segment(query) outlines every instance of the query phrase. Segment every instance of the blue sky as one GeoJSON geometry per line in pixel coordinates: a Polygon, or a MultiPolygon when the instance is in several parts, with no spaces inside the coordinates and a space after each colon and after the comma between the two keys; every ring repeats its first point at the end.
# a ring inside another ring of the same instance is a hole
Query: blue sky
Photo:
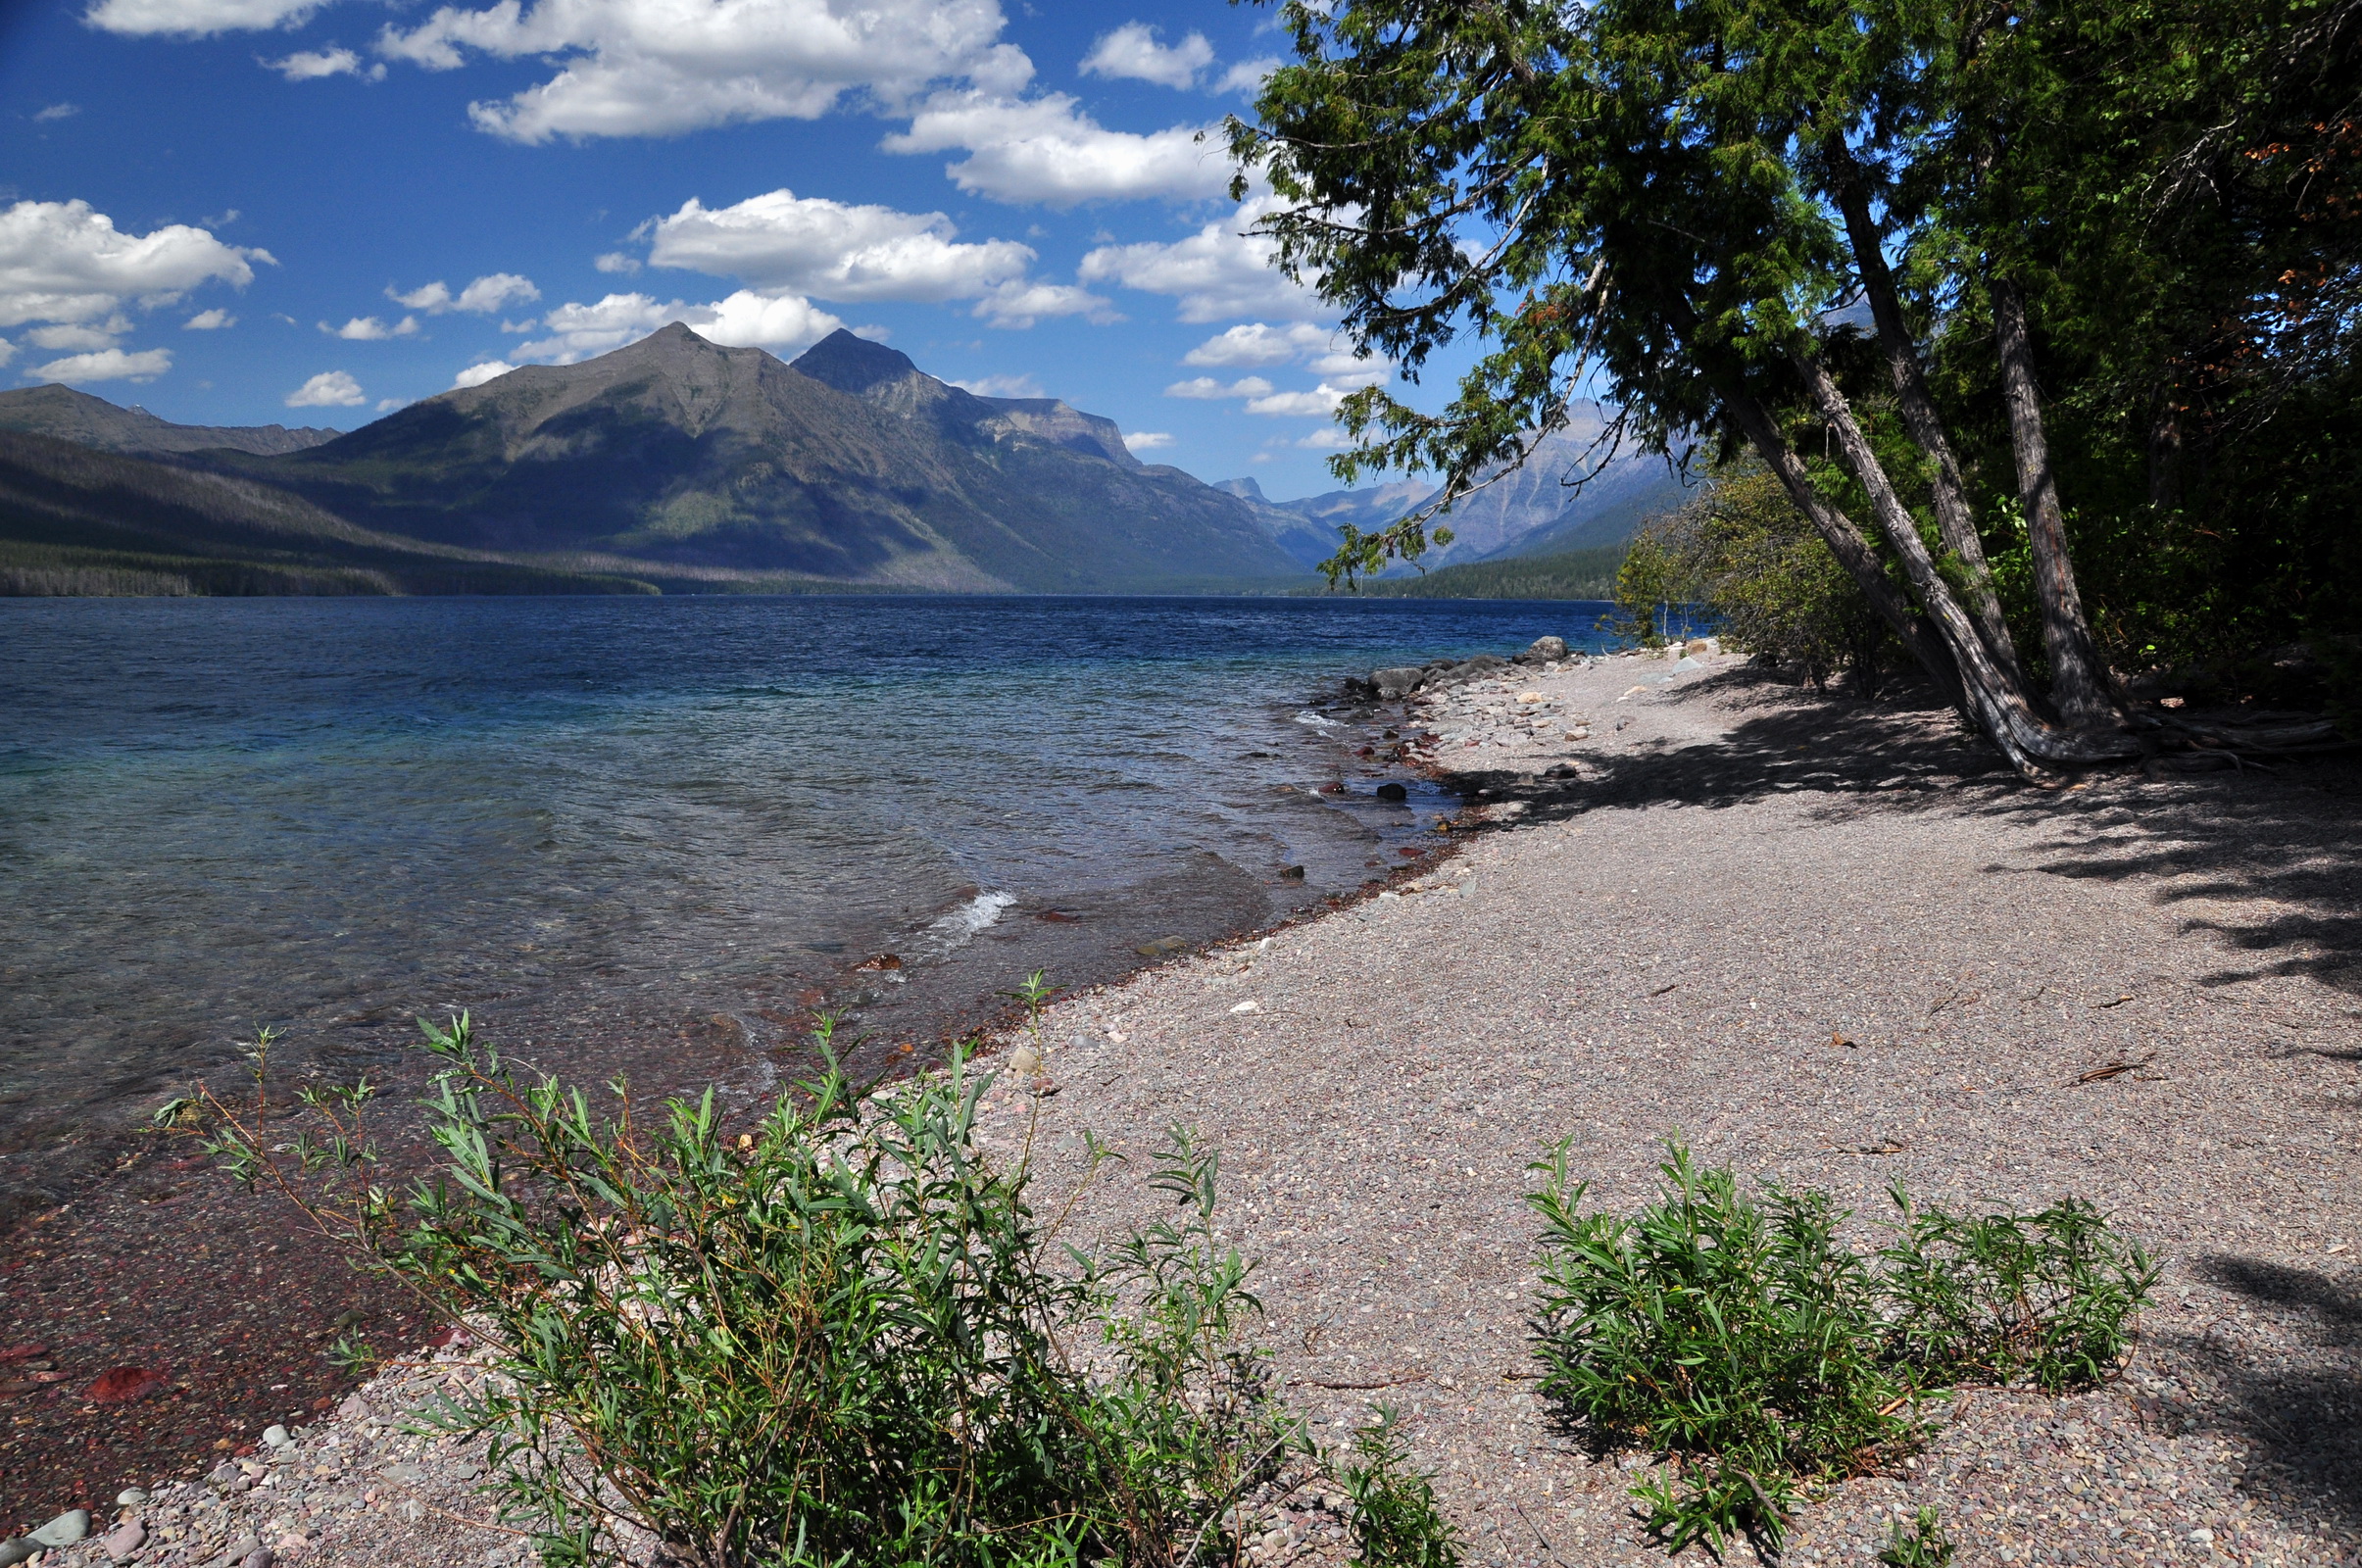
{"type": "Polygon", "coordinates": [[[883,337],[933,373],[1000,395],[1053,395],[1116,419],[1143,455],[1213,479],[1252,472],[1278,498],[1335,487],[1321,466],[1335,398],[1389,369],[1353,359],[1313,301],[1265,267],[1218,147],[1192,134],[1244,108],[1281,43],[1266,8],[1213,3],[1058,7],[971,0],[14,0],[0,18],[0,385],[58,379],[182,422],[359,425],[387,410],[517,364],[578,361],[680,318],[719,341],[759,344],[788,359],[838,323],[883,337]]]}

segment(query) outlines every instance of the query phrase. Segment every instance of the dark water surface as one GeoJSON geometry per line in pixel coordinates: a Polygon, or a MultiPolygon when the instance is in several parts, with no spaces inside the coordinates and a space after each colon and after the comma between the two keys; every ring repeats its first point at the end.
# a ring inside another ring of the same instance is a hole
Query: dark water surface
{"type": "Polygon", "coordinates": [[[864,598],[0,601],[0,1214],[67,1193],[107,1157],[110,1137],[267,1022],[284,1027],[295,1059],[339,1069],[394,1055],[416,1011],[469,1006],[554,1066],[712,1076],[798,1034],[813,1005],[850,1006],[880,1038],[939,1033],[1034,967],[1078,984],[1137,966],[1134,947],[1158,935],[1205,941],[1358,883],[1449,804],[1429,790],[1402,807],[1378,802],[1335,716],[1306,706],[1343,673],[1447,654],[1511,650],[1546,632],[1587,642],[1600,606],[1463,601],[864,598]],[[854,967],[886,951],[906,961],[892,974],[854,967]],[[1352,791],[1324,800],[1311,786],[1342,775],[1352,791]]]}

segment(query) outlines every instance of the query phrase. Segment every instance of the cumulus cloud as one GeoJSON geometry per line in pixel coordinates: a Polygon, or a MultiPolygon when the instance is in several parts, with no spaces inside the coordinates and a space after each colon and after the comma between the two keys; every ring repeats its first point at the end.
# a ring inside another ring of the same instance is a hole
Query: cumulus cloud
{"type": "Polygon", "coordinates": [[[1213,64],[1214,50],[1202,33],[1191,31],[1178,44],[1167,46],[1158,41],[1159,28],[1136,22],[1128,23],[1100,37],[1080,64],[1083,74],[1141,80],[1177,89],[1187,89],[1195,83],[1198,74],[1213,64]]]}
{"type": "Polygon", "coordinates": [[[1351,388],[1338,386],[1325,381],[1311,391],[1276,392],[1251,399],[1246,406],[1248,413],[1274,416],[1330,416],[1334,415],[1351,388]]]}
{"type": "Polygon", "coordinates": [[[1258,94],[1264,81],[1283,62],[1275,57],[1260,57],[1232,64],[1212,85],[1211,90],[1217,93],[1238,93],[1258,94]]]}
{"type": "Polygon", "coordinates": [[[454,378],[453,385],[455,389],[470,388],[484,384],[514,370],[516,367],[504,361],[492,360],[471,365],[459,371],[454,378]]]}
{"type": "Polygon", "coordinates": [[[1145,134],[1105,129],[1082,111],[1070,95],[1053,94],[1022,100],[982,92],[940,94],[915,114],[909,130],[884,138],[885,151],[919,154],[962,148],[970,155],[945,172],[964,191],[1010,203],[1038,203],[1061,208],[1093,200],[1149,198],[1191,199],[1218,196],[1227,188],[1231,166],[1218,141],[1199,139],[1208,127],[1179,126],[1145,134]]]}
{"type": "Polygon", "coordinates": [[[1039,399],[1047,396],[1031,373],[997,374],[967,379],[957,379],[948,383],[982,397],[1039,399]]]}
{"type": "Polygon", "coordinates": [[[0,327],[35,322],[85,323],[115,317],[127,301],[154,308],[175,302],[187,290],[210,280],[241,286],[253,280],[252,261],[270,262],[267,252],[224,245],[204,229],[181,224],[164,225],[143,236],[119,231],[109,217],[78,200],[64,202],[21,201],[0,214],[0,327]]]}
{"type": "Polygon", "coordinates": [[[125,318],[118,315],[103,321],[83,324],[60,324],[37,327],[25,333],[27,341],[37,348],[54,352],[103,349],[115,346],[115,340],[130,330],[131,324],[125,318]]]}
{"type": "Polygon", "coordinates": [[[1259,367],[1291,363],[1307,353],[1327,349],[1334,333],[1309,322],[1298,322],[1276,327],[1259,321],[1234,325],[1203,342],[1184,356],[1183,363],[1191,366],[1222,368],[1259,367]]]}
{"type": "Polygon", "coordinates": [[[1205,224],[1195,235],[1170,243],[1150,242],[1104,246],[1085,254],[1078,272],[1084,282],[1111,282],[1142,291],[1177,297],[1183,322],[1208,322],[1250,315],[1304,320],[1320,318],[1326,309],[1310,289],[1289,280],[1272,266],[1273,241],[1247,230],[1265,208],[1265,198],[1244,203],[1233,217],[1205,224]]]}
{"type": "Polygon", "coordinates": [[[1227,385],[1210,376],[1202,376],[1168,385],[1162,394],[1168,397],[1199,400],[1259,397],[1273,392],[1272,383],[1260,377],[1249,376],[1227,385]]]}
{"type": "Polygon", "coordinates": [[[124,379],[137,382],[150,380],[169,371],[172,360],[170,350],[158,349],[130,353],[119,348],[108,348],[101,351],[69,356],[38,367],[27,372],[28,377],[51,381],[85,382],[124,379]]]}
{"type": "Polygon", "coordinates": [[[260,61],[266,68],[278,72],[290,82],[313,80],[343,74],[348,74],[369,80],[383,80],[387,68],[381,63],[364,66],[360,56],[350,49],[332,46],[323,50],[292,53],[280,59],[260,61]]]}
{"type": "Polygon", "coordinates": [[[957,242],[953,223],[941,213],[913,214],[879,205],[851,205],[778,189],[721,209],[708,209],[694,199],[655,225],[650,264],[736,277],[758,288],[780,289],[847,302],[889,300],[931,302],[976,297],[1022,276],[1037,255],[1030,247],[1010,241],[957,242]]]}
{"type": "Polygon", "coordinates": [[[81,113],[80,106],[70,102],[62,102],[44,107],[31,117],[36,123],[49,123],[72,118],[81,113]]]}
{"type": "Polygon", "coordinates": [[[595,270],[603,273],[627,275],[636,274],[641,269],[641,263],[634,257],[620,251],[602,254],[595,258],[593,263],[595,270]]]}
{"type": "Polygon", "coordinates": [[[567,303],[548,312],[543,322],[554,336],[518,345],[512,358],[569,365],[637,340],[671,322],[682,322],[712,341],[732,346],[756,346],[777,351],[805,347],[844,325],[840,319],[798,296],[772,296],[742,289],[713,304],[661,303],[644,294],[612,294],[593,304],[567,303]]]}
{"type": "Polygon", "coordinates": [[[325,0],[100,0],[85,13],[84,22],[105,30],[127,35],[172,34],[199,36],[233,30],[255,30],[301,25],[325,0]]]}
{"type": "Polygon", "coordinates": [[[0,339],[0,367],[4,367],[13,360],[17,352],[17,346],[5,339],[0,339]]]}
{"type": "Polygon", "coordinates": [[[1330,426],[1315,431],[1292,443],[1297,449],[1319,452],[1342,451],[1353,444],[1340,429],[1330,426]]]}
{"type": "MultiPolygon", "coordinates": [[[[447,5],[407,32],[389,24],[377,40],[378,53],[434,70],[456,69],[470,52],[498,59],[548,58],[557,63],[557,74],[507,99],[471,104],[471,121],[486,132],[532,144],[554,138],[674,134],[726,123],[819,117],[850,92],[864,91],[879,105],[896,106],[939,82],[960,79],[996,92],[1014,93],[1030,79],[1033,67],[1021,50],[999,41],[1005,19],[994,0],[871,0],[861,6],[812,0],[503,0],[483,10],[447,5]]],[[[178,0],[183,4],[231,4],[237,0],[178,0]]]]}
{"type": "Polygon", "coordinates": [[[529,280],[518,274],[499,272],[476,277],[456,295],[439,279],[406,294],[388,286],[386,296],[406,308],[436,316],[453,312],[491,315],[511,305],[538,301],[540,292],[529,280]]]}
{"type": "Polygon", "coordinates": [[[1122,438],[1128,450],[1138,453],[1167,448],[1173,445],[1174,437],[1167,432],[1139,431],[1123,433],[1122,438]]]}
{"type": "Polygon", "coordinates": [[[238,318],[218,307],[198,313],[183,323],[184,329],[205,331],[220,330],[234,326],[238,318]]]}
{"type": "Polygon", "coordinates": [[[396,324],[390,327],[374,316],[350,318],[340,327],[323,320],[318,323],[320,330],[349,341],[377,341],[418,334],[418,326],[415,318],[406,316],[396,324]]]}
{"type": "Polygon", "coordinates": [[[1018,280],[1001,286],[978,303],[972,314],[992,326],[1027,330],[1043,318],[1081,316],[1096,324],[1110,324],[1124,319],[1107,299],[1078,286],[1018,280]]]}
{"type": "Polygon", "coordinates": [[[284,402],[288,408],[322,407],[357,407],[367,402],[366,396],[355,378],[343,370],[328,370],[312,376],[299,388],[285,397],[284,402]]]}

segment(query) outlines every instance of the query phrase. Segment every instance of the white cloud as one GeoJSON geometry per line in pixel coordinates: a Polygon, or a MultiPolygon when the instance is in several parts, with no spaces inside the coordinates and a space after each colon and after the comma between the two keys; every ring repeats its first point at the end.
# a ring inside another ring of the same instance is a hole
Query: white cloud
{"type": "Polygon", "coordinates": [[[112,317],[129,300],[150,308],[174,303],[184,291],[212,279],[242,286],[253,279],[251,261],[271,261],[267,252],[225,246],[204,229],[178,224],[164,225],[143,236],[119,231],[111,219],[78,200],[66,202],[20,201],[0,214],[0,327],[38,321],[79,323],[112,317]]]}
{"type": "Polygon", "coordinates": [[[1337,386],[1325,381],[1311,391],[1277,392],[1252,399],[1246,406],[1248,413],[1275,416],[1332,416],[1351,388],[1337,386]]]}
{"type": "Polygon", "coordinates": [[[1256,198],[1244,203],[1233,217],[1205,224],[1196,234],[1172,243],[1150,242],[1104,246],[1085,254],[1078,272],[1084,282],[1115,282],[1138,290],[1178,297],[1182,321],[1203,323],[1250,315],[1314,320],[1327,311],[1310,289],[1290,281],[1271,265],[1273,241],[1246,231],[1266,207],[1266,199],[1256,198]]]}
{"type": "Polygon", "coordinates": [[[1253,95],[1259,92],[1264,81],[1283,62],[1275,57],[1260,57],[1233,64],[1209,89],[1217,93],[1241,92],[1253,95]]]}
{"type": "Polygon", "coordinates": [[[1139,431],[1124,433],[1122,438],[1127,448],[1134,453],[1152,451],[1171,447],[1174,442],[1173,436],[1166,432],[1139,431]]]}
{"type": "Polygon", "coordinates": [[[218,307],[197,314],[183,323],[184,329],[205,331],[220,330],[234,326],[237,318],[218,307]]]}
{"type": "MultiPolygon", "coordinates": [[[[1032,64],[1017,47],[998,42],[1006,21],[994,0],[503,0],[483,10],[446,5],[407,33],[389,24],[378,36],[378,52],[434,70],[457,69],[469,51],[499,59],[549,58],[558,65],[557,74],[505,100],[473,103],[468,113],[480,130],[534,144],[556,137],[664,135],[734,122],[819,117],[850,92],[861,91],[890,108],[938,82],[963,80],[997,92],[1016,92],[1032,76],[1032,64]]],[[[179,0],[225,5],[233,0],[179,0]]]]}
{"type": "Polygon", "coordinates": [[[981,397],[1039,399],[1047,395],[1031,373],[997,374],[967,379],[953,380],[949,383],[981,397]]]}
{"type": "Polygon", "coordinates": [[[0,367],[4,367],[13,360],[17,352],[17,346],[5,339],[0,339],[0,367]]]}
{"type": "Polygon", "coordinates": [[[1345,450],[1353,444],[1341,430],[1332,425],[1315,431],[1294,442],[1295,447],[1303,450],[1320,452],[1345,450]]]}
{"type": "Polygon", "coordinates": [[[1330,330],[1304,321],[1277,327],[1259,321],[1235,325],[1205,341],[1185,355],[1183,363],[1193,366],[1225,368],[1259,367],[1289,363],[1307,353],[1326,349],[1334,336],[1330,330]]]}
{"type": "Polygon", "coordinates": [[[528,317],[517,320],[503,319],[499,325],[499,330],[506,334],[521,334],[535,330],[540,323],[538,318],[528,317]]]}
{"type": "Polygon", "coordinates": [[[636,258],[621,252],[603,253],[595,258],[593,263],[595,270],[603,273],[627,275],[636,274],[641,269],[641,264],[636,258]]]}
{"type": "Polygon", "coordinates": [[[540,299],[539,291],[529,280],[518,274],[500,272],[477,277],[455,296],[446,283],[436,280],[405,295],[388,286],[386,296],[409,309],[436,316],[455,311],[486,315],[497,313],[512,304],[531,303],[540,299]]]}
{"type": "Polygon", "coordinates": [[[375,411],[381,415],[408,406],[412,400],[395,397],[389,397],[379,400],[375,406],[375,411]]]}
{"type": "Polygon", "coordinates": [[[742,289],[714,304],[660,303],[643,294],[612,294],[593,304],[567,303],[548,312],[543,322],[554,336],[518,345],[512,358],[567,365],[631,343],[673,321],[682,322],[714,342],[734,346],[757,346],[777,351],[807,346],[844,325],[839,318],[798,296],[772,296],[742,289]]]}
{"type": "Polygon", "coordinates": [[[50,362],[26,372],[28,378],[69,382],[88,382],[121,379],[147,381],[168,372],[172,365],[171,351],[160,349],[130,353],[119,348],[109,348],[102,351],[75,355],[50,362]]]}
{"type": "Polygon", "coordinates": [[[1023,276],[1037,253],[1013,241],[955,242],[955,225],[941,213],[911,214],[877,205],[849,205],[822,198],[800,198],[783,188],[724,208],[709,210],[694,199],[655,225],[650,264],[740,278],[757,288],[784,290],[847,302],[889,300],[931,302],[977,297],[1023,276]]]}
{"type": "Polygon", "coordinates": [[[381,319],[371,317],[349,318],[340,328],[325,321],[318,322],[320,330],[347,341],[378,341],[417,334],[418,327],[416,318],[405,316],[399,323],[389,327],[381,319]]]}
{"type": "Polygon", "coordinates": [[[1218,196],[1227,188],[1231,165],[1218,139],[1199,140],[1203,126],[1179,126],[1145,134],[1108,130],[1079,111],[1076,100],[1064,93],[1020,100],[985,93],[955,93],[938,96],[916,114],[909,131],[887,137],[881,145],[889,152],[925,153],[963,148],[970,156],[947,167],[946,173],[964,191],[1010,203],[1039,203],[1061,208],[1092,200],[1151,198],[1191,199],[1218,196]]]}
{"type": "Polygon", "coordinates": [[[283,403],[290,408],[320,407],[357,407],[368,401],[356,378],[342,370],[329,370],[311,376],[300,388],[286,396],[283,403]]]}
{"type": "Polygon", "coordinates": [[[1202,376],[1168,385],[1162,394],[1168,397],[1198,400],[1261,397],[1272,392],[1272,383],[1258,376],[1248,376],[1226,386],[1211,376],[1202,376]]]}
{"type": "Polygon", "coordinates": [[[100,0],[83,16],[86,24],[120,34],[175,34],[198,36],[232,30],[255,30],[299,25],[325,0],[100,0]]]}
{"type": "Polygon", "coordinates": [[[503,361],[495,360],[474,364],[460,370],[454,377],[453,385],[454,389],[470,388],[484,384],[514,370],[516,367],[503,361]]]}
{"type": "Polygon", "coordinates": [[[31,117],[36,123],[45,123],[59,122],[81,114],[80,106],[70,102],[62,102],[42,108],[31,117]]]}
{"type": "Polygon", "coordinates": [[[279,72],[290,83],[346,74],[369,80],[383,80],[386,67],[381,62],[365,68],[359,55],[347,48],[332,46],[323,50],[292,53],[282,59],[259,61],[265,68],[279,72]]]}
{"type": "Polygon", "coordinates": [[[62,324],[37,327],[25,333],[27,341],[35,347],[53,352],[98,350],[116,346],[115,340],[131,330],[131,323],[120,314],[104,321],[85,324],[62,324]]]}
{"type": "Polygon", "coordinates": [[[1141,80],[1184,90],[1193,85],[1198,74],[1214,62],[1214,51],[1203,34],[1192,30],[1177,45],[1165,46],[1158,41],[1159,28],[1139,22],[1128,23],[1100,37],[1079,66],[1083,74],[1141,80]]]}
{"type": "Polygon", "coordinates": [[[1017,280],[1002,286],[979,303],[971,314],[997,327],[1027,330],[1041,318],[1080,315],[1096,324],[1110,324],[1124,319],[1107,299],[1078,286],[1017,280]]]}

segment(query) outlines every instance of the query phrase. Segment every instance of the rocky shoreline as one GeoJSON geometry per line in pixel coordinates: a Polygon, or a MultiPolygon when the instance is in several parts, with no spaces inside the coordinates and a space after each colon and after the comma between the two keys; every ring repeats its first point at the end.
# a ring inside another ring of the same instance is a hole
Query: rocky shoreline
{"type": "MultiPolygon", "coordinates": [[[[2362,1191],[2347,1159],[2362,969],[2333,917],[2356,889],[2355,771],[2333,760],[2289,778],[2101,776],[2056,797],[2026,791],[1940,711],[1808,701],[1704,644],[1657,655],[1474,661],[1349,684],[1336,710],[1361,733],[1355,789],[1421,780],[1462,801],[1434,854],[1374,878],[1334,912],[1187,955],[1052,1008],[1047,1098],[1008,1086],[989,1106],[984,1136],[1006,1152],[1028,1146],[1049,1191],[1079,1171],[1085,1130],[1133,1152],[1188,1119],[1223,1147],[1229,1232],[1257,1266],[1279,1378],[1330,1440],[1394,1402],[1478,1564],[1565,1568],[1657,1562],[1622,1495],[1634,1472],[1554,1428],[1523,1380],[1527,1159],[1569,1133],[1601,1200],[1628,1207],[1648,1190],[1657,1139],[1678,1128],[1710,1159],[1825,1190],[1871,1215],[1889,1179],[1963,1201],[2020,1204],[2089,1195],[2160,1250],[2169,1270],[2124,1379],[2070,1400],[1990,1390],[1956,1402],[1935,1444],[1909,1467],[1846,1484],[1801,1517],[1787,1561],[1870,1566],[1898,1513],[1939,1506],[1968,1563],[2348,1563],[2362,1559],[2362,1451],[2343,1402],[2362,1371],[2349,1332],[2362,1191]],[[1863,902],[1872,868],[1901,856],[1921,870],[1863,902]]],[[[460,1345],[401,1366],[281,1446],[258,1438],[204,1479],[151,1488],[42,1559],[47,1567],[509,1563],[523,1555],[473,1489],[481,1454],[403,1435],[394,1417],[473,1365],[460,1345]]],[[[1257,1503],[1256,1563],[1342,1562],[1333,1510],[1318,1496],[1257,1503]]],[[[1156,1201],[1128,1171],[1086,1195],[1073,1239],[1119,1232],[1156,1201]]]]}

